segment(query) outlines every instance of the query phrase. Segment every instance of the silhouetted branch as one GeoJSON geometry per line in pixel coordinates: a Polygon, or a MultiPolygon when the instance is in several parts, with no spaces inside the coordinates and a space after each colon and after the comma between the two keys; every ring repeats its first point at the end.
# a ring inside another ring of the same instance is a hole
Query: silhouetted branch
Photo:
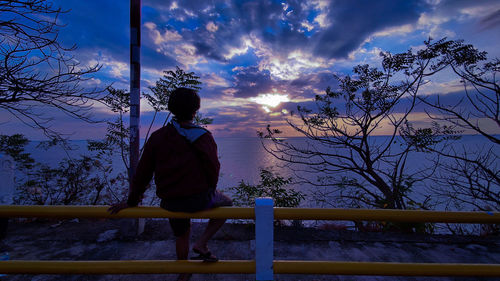
{"type": "Polygon", "coordinates": [[[32,127],[41,129],[49,138],[59,134],[45,126],[52,121],[51,114],[47,112],[47,108],[53,108],[63,112],[69,116],[88,122],[97,122],[91,118],[90,110],[94,102],[101,102],[102,96],[102,91],[90,86],[91,75],[99,70],[101,66],[97,65],[82,67],[74,58],[71,53],[76,47],[63,47],[58,40],[58,32],[63,26],[58,23],[58,15],[68,12],[53,6],[53,2],[38,0],[27,0],[23,1],[0,1],[0,109],[7,110],[24,123],[32,127]]]}

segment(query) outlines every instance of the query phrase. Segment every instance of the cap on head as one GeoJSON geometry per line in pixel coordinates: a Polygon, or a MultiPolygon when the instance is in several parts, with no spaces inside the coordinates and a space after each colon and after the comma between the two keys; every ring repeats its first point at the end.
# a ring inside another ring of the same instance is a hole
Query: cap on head
{"type": "Polygon", "coordinates": [[[188,121],[192,120],[195,113],[199,110],[200,106],[200,98],[196,91],[192,89],[188,88],[176,88],[171,94],[169,98],[168,105],[168,110],[174,114],[178,121],[188,121]]]}

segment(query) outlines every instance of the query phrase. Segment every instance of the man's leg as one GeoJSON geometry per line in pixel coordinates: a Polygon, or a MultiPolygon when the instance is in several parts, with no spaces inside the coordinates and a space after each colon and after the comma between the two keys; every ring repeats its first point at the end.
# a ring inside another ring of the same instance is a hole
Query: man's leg
{"type": "Polygon", "coordinates": [[[189,249],[190,229],[188,229],[183,235],[176,237],[176,249],[177,259],[180,260],[187,260],[188,258],[189,249]]]}
{"type": "MultiPolygon", "coordinates": [[[[190,229],[190,219],[169,219],[169,222],[176,237],[176,254],[178,260],[188,260],[189,249],[190,229]]],[[[192,274],[188,273],[182,273],[178,275],[177,281],[186,281],[190,279],[192,274]]]]}
{"type": "Polygon", "coordinates": [[[176,249],[177,259],[184,260],[188,259],[189,248],[190,230],[190,219],[169,219],[169,222],[176,238],[176,249]]]}
{"type": "MultiPolygon", "coordinates": [[[[176,242],[176,249],[177,259],[180,260],[188,260],[189,246],[190,230],[188,229],[184,235],[177,237],[176,242]]],[[[177,281],[188,281],[191,277],[192,274],[188,273],[182,273],[178,275],[177,281]]]]}
{"type": "MultiPolygon", "coordinates": [[[[210,219],[208,224],[204,232],[194,245],[193,248],[203,253],[208,253],[208,248],[207,243],[213,236],[223,225],[227,219],[210,219]]],[[[215,189],[212,199],[213,205],[212,207],[216,207],[231,206],[233,205],[232,199],[223,193],[215,189]]]]}
{"type": "Polygon", "coordinates": [[[225,223],[226,219],[210,219],[208,224],[204,232],[194,245],[193,248],[203,253],[207,253],[208,249],[207,243],[213,236],[223,225],[225,223]]]}

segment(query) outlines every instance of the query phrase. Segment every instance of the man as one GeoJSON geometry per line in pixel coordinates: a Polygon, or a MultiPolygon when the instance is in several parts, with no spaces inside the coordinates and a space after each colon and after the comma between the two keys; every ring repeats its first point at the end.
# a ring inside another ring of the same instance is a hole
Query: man
{"type": "MultiPolygon", "coordinates": [[[[195,116],[200,107],[200,98],[194,89],[178,88],[172,92],[168,104],[168,109],[174,116],[173,120],[166,126],[154,132],[147,142],[133,178],[127,201],[113,205],[109,210],[113,215],[125,208],[137,206],[150,181],[154,174],[157,195],[161,200],[160,206],[167,210],[175,212],[195,212],[221,206],[231,206],[233,201],[216,189],[219,175],[220,165],[218,160],[216,143],[209,131],[192,123],[195,116]]],[[[207,246],[207,241],[224,225],[225,219],[211,219],[202,235],[195,243],[192,249],[198,256],[193,258],[215,263],[218,259],[210,251],[207,246]]],[[[179,260],[188,259],[190,230],[190,219],[168,219],[176,238],[176,253],[179,260]]],[[[188,280],[190,275],[184,274],[179,276],[179,280],[188,280]]]]}

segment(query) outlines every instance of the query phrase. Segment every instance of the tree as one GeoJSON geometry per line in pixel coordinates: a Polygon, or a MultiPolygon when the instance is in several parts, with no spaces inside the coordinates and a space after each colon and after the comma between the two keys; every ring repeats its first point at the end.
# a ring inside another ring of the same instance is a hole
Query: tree
{"type": "MultiPolygon", "coordinates": [[[[54,205],[63,204],[67,205],[76,204],[90,204],[109,203],[117,200],[118,196],[113,191],[113,186],[124,182],[121,178],[111,176],[112,168],[106,165],[105,159],[83,156],[79,158],[66,158],[59,162],[59,166],[53,167],[37,162],[25,149],[30,141],[22,135],[16,134],[11,136],[0,136],[0,152],[11,156],[16,162],[16,175],[15,179],[17,191],[14,202],[20,204],[54,205]]],[[[42,142],[36,147],[39,149],[50,148],[42,142]]]]}
{"type": "Polygon", "coordinates": [[[116,200],[113,193],[105,192],[111,190],[106,177],[108,171],[104,171],[100,159],[92,158],[85,156],[78,159],[65,159],[59,163],[59,167],[49,167],[48,165],[38,164],[35,168],[28,171],[27,178],[21,181],[18,187],[18,195],[16,199],[16,203],[24,204],[47,205],[67,205],[108,203],[116,200]],[[101,175],[99,171],[103,172],[101,175]]]}
{"type": "Polygon", "coordinates": [[[62,136],[50,128],[52,117],[47,113],[47,107],[59,110],[69,116],[89,122],[94,122],[90,115],[92,101],[100,101],[102,93],[95,88],[89,89],[84,83],[92,79],[91,75],[100,69],[100,65],[85,67],[81,66],[72,55],[77,46],[64,47],[59,41],[58,34],[63,25],[58,23],[59,15],[66,12],[49,1],[41,0],[27,0],[7,1],[1,0],[0,5],[0,107],[28,126],[42,130],[47,137],[58,140],[62,136]]]}
{"type": "MultiPolygon", "coordinates": [[[[106,168],[112,170],[114,155],[120,155],[123,164],[125,169],[117,173],[117,177],[112,180],[122,182],[129,178],[125,171],[129,171],[128,153],[129,141],[129,130],[125,124],[124,115],[130,110],[130,104],[129,100],[130,94],[124,90],[111,87],[107,88],[108,94],[103,100],[118,116],[114,121],[108,122],[108,127],[104,140],[100,141],[87,141],[89,151],[95,152],[97,157],[103,161],[107,162],[106,168]]],[[[167,111],[169,97],[174,90],[180,87],[187,87],[197,90],[201,90],[199,78],[194,72],[186,72],[177,66],[175,70],[164,71],[164,75],[156,81],[155,86],[149,87],[150,93],[143,93],[144,97],[155,112],[149,125],[144,143],[146,143],[152,128],[157,120],[158,115],[167,111]]],[[[202,125],[211,123],[211,119],[203,117],[199,112],[196,117],[195,122],[202,125]]],[[[170,117],[170,111],[165,115],[165,119],[161,121],[162,127],[166,124],[170,117]]],[[[127,194],[122,190],[117,192],[119,194],[127,194]]],[[[143,152],[143,146],[140,151],[143,152]]]]}
{"type": "Polygon", "coordinates": [[[434,130],[426,128],[414,129],[407,119],[418,101],[417,94],[424,83],[424,79],[442,70],[445,66],[434,62],[444,42],[425,41],[425,48],[416,52],[409,50],[405,53],[393,54],[386,52],[381,52],[382,70],[365,65],[361,65],[354,67],[352,76],[335,76],[339,83],[339,90],[332,90],[329,86],[324,94],[315,96],[317,111],[298,106],[299,121],[287,120],[288,124],[297,132],[308,139],[305,145],[295,144],[291,141],[278,138],[281,132],[268,126],[266,133],[261,132],[260,136],[271,140],[272,144],[263,143],[267,151],[290,166],[303,181],[318,187],[327,187],[326,193],[321,193],[321,198],[325,200],[325,195],[334,196],[336,205],[343,204],[352,207],[371,207],[404,209],[413,208],[428,208],[429,198],[425,198],[418,202],[410,196],[417,185],[434,174],[435,167],[416,167],[408,164],[410,156],[427,153],[429,148],[444,140],[434,130]],[[376,138],[373,137],[382,126],[389,136],[376,138]],[[316,174],[316,179],[310,179],[316,174]]]}
{"type": "MultiPolygon", "coordinates": [[[[118,115],[115,120],[108,122],[107,132],[104,139],[99,141],[87,140],[87,148],[93,154],[66,158],[59,162],[59,166],[53,167],[38,163],[25,151],[25,147],[30,141],[21,135],[5,136],[0,136],[0,151],[13,157],[23,175],[16,179],[18,191],[16,202],[24,204],[50,204],[109,204],[117,201],[126,196],[128,184],[128,153],[129,131],[126,125],[126,114],[130,108],[130,94],[124,90],[107,87],[108,92],[103,100],[110,109],[118,115]],[[117,160],[123,163],[123,168],[116,169],[117,160]]],[[[176,71],[166,71],[163,77],[159,79],[155,86],[150,88],[152,94],[143,94],[155,111],[155,115],[167,109],[168,99],[172,91],[181,86],[199,89],[199,77],[192,72],[187,73],[177,67],[176,71]]],[[[199,120],[210,120],[200,115],[199,120]]]]}
{"type": "Polygon", "coordinates": [[[0,153],[3,153],[12,157],[16,163],[16,169],[20,170],[23,169],[31,169],[35,163],[35,161],[30,154],[25,151],[25,146],[30,142],[27,138],[20,134],[15,134],[11,136],[0,135],[0,153]]]}
{"type": "Polygon", "coordinates": [[[234,204],[237,206],[253,206],[255,203],[255,199],[259,197],[269,197],[273,198],[275,207],[298,207],[305,196],[302,192],[294,190],[293,188],[285,188],[292,183],[292,178],[285,178],[269,169],[264,169],[260,168],[260,183],[256,185],[252,185],[241,180],[237,187],[236,186],[229,189],[234,192],[234,204]]]}
{"type": "Polygon", "coordinates": [[[469,133],[475,133],[487,140],[486,146],[471,151],[465,148],[447,147],[432,151],[446,160],[441,162],[441,173],[434,179],[439,183],[434,190],[443,197],[451,204],[458,205],[455,207],[462,208],[464,204],[478,210],[497,210],[500,206],[500,158],[497,151],[500,146],[500,137],[496,133],[500,132],[500,84],[497,77],[500,71],[500,59],[487,60],[487,52],[480,51],[473,46],[462,41],[442,41],[444,47],[439,50],[438,65],[450,68],[455,75],[459,77],[464,89],[464,97],[453,104],[443,103],[439,96],[435,99],[424,97],[419,98],[430,108],[428,116],[441,124],[448,124],[455,129],[469,133]],[[490,131],[485,129],[489,127],[490,131]]]}
{"type": "MultiPolygon", "coordinates": [[[[196,76],[194,72],[186,72],[177,66],[176,67],[176,71],[170,70],[164,71],[164,75],[156,82],[154,87],[149,87],[151,94],[145,92],[144,96],[147,100],[149,104],[154,110],[154,116],[146,134],[146,139],[148,138],[151,128],[155,121],[157,114],[168,109],[168,101],[171,93],[176,89],[182,87],[191,88],[195,90],[201,90],[199,76],[196,76]]],[[[203,118],[198,113],[196,120],[202,123],[211,122],[208,120],[202,121],[203,118]]],[[[164,127],[170,116],[169,112],[162,125],[164,127]]]]}

